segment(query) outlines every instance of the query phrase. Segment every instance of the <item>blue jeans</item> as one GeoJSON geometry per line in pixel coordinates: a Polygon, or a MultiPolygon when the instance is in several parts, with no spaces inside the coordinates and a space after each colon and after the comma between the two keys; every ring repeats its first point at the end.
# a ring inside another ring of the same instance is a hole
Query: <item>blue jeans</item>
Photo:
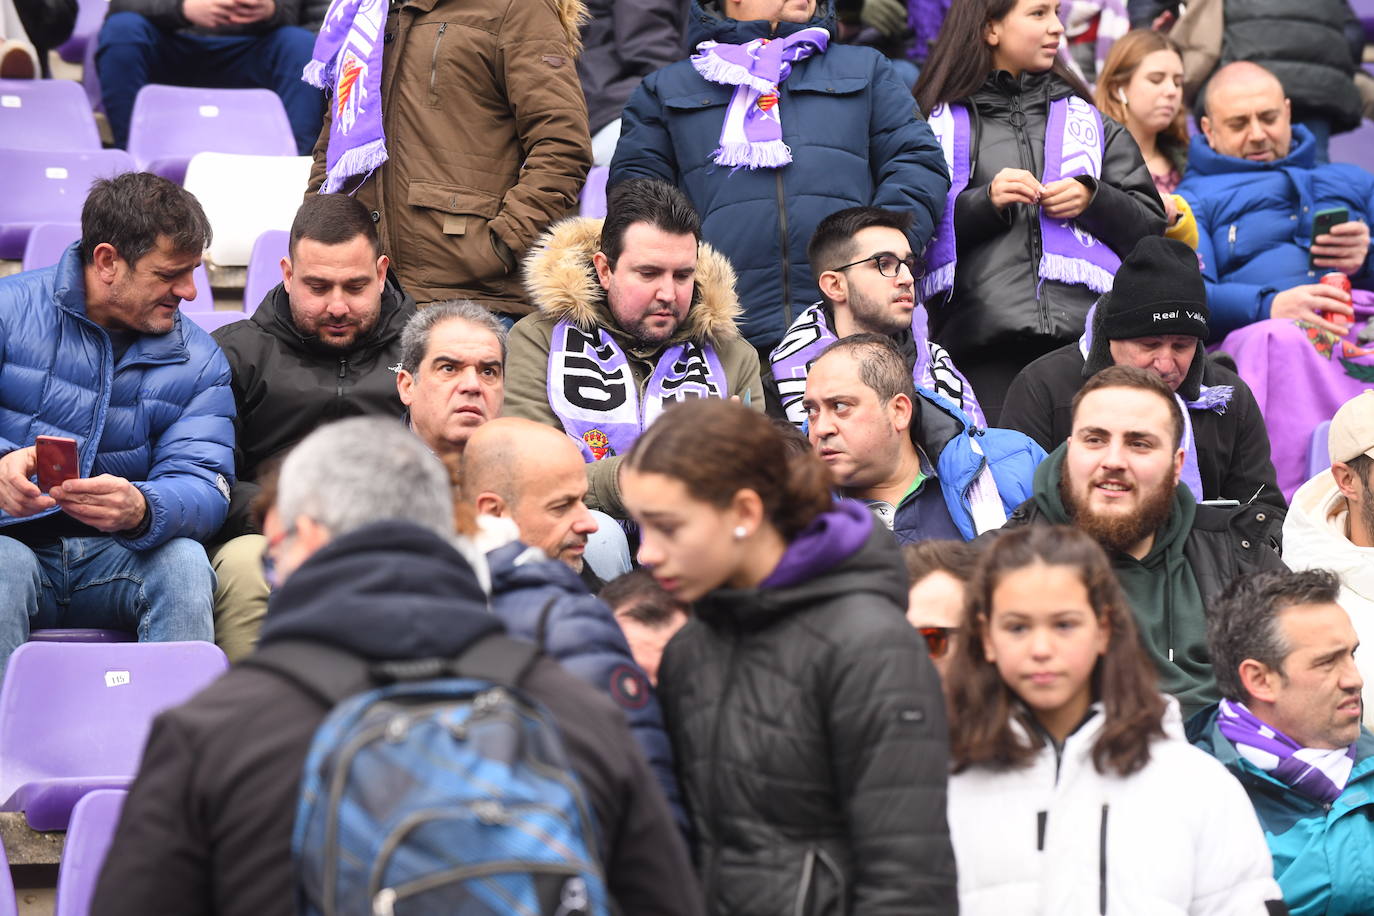
{"type": "Polygon", "coordinates": [[[280,96],[301,155],[310,155],[323,124],[324,94],[300,79],[305,65],[311,58],[315,37],[308,29],[287,25],[260,36],[210,36],[179,32],[165,32],[137,13],[119,12],[108,15],[99,34],[96,61],[104,105],[116,146],[126,148],[134,102],[140,88],[150,83],[211,88],[267,88],[280,96]]]}
{"type": "Polygon", "coordinates": [[[215,579],[203,547],[193,539],[175,538],[157,548],[142,552],[129,551],[108,537],[62,538],[36,550],[13,538],[0,536],[0,669],[0,680],[11,653],[29,638],[31,629],[60,627],[122,629],[137,633],[139,641],[213,641],[212,602],[215,579]]]}

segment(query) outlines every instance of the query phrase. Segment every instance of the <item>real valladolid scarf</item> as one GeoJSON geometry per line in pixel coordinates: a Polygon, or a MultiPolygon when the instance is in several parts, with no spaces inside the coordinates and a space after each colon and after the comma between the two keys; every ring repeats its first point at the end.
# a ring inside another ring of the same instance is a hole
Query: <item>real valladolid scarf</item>
{"type": "Polygon", "coordinates": [[[754,169],[782,167],[792,161],[791,151],[783,141],[778,87],[791,74],[792,64],[827,50],[829,33],[822,28],[807,28],[781,39],[757,39],[744,44],[724,44],[711,41],[701,42],[691,60],[695,69],[707,81],[736,87],[726,113],[718,147],[712,159],[719,165],[754,169]]]}
{"type": "Polygon", "coordinates": [[[333,93],[328,102],[333,107],[326,161],[327,172],[321,191],[327,193],[338,191],[350,176],[369,173],[388,160],[382,121],[380,82],[387,0],[332,0],[316,40],[311,61],[305,67],[302,78],[309,84],[333,93]]]}
{"type": "Polygon", "coordinates": [[[1331,804],[1340,796],[1348,781],[1356,754],[1355,745],[1336,749],[1308,748],[1262,722],[1242,703],[1233,703],[1223,698],[1219,704],[1217,722],[1219,730],[1234,745],[1241,756],[1297,792],[1320,803],[1331,804]]]}
{"type": "MultiPolygon", "coordinates": [[[[967,188],[970,178],[970,115],[965,105],[938,105],[927,120],[943,148],[952,180],[944,214],[926,250],[927,273],[922,282],[922,297],[927,299],[953,288],[957,257],[954,218],[956,196],[967,188]]],[[[1039,208],[1039,223],[1043,251],[1037,270],[1040,278],[1081,285],[1100,293],[1108,291],[1121,261],[1113,251],[1074,221],[1050,218],[1039,208]]],[[[1075,95],[1051,101],[1046,132],[1043,183],[1081,175],[1101,178],[1103,131],[1101,117],[1095,108],[1075,95]]]]}

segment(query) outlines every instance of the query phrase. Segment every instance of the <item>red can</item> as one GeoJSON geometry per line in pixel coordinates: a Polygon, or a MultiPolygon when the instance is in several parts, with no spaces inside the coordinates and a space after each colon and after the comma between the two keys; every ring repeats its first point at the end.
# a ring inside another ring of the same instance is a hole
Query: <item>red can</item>
{"type": "MultiPolygon", "coordinates": [[[[1352,288],[1350,279],[1346,274],[1338,271],[1333,271],[1325,274],[1320,278],[1319,283],[1337,288],[1343,291],[1348,298],[1351,294],[1352,288]]],[[[1318,313],[1330,322],[1341,324],[1349,324],[1351,321],[1350,317],[1344,314],[1324,310],[1318,313]]]]}

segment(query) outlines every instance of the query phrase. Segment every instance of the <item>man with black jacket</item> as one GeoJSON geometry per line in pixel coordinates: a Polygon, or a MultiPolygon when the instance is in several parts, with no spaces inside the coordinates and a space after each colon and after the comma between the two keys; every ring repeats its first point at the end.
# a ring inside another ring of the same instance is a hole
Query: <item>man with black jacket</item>
{"type": "MultiPolygon", "coordinates": [[[[499,619],[487,611],[486,566],[470,540],[455,537],[448,473],[436,457],[401,425],[379,418],[354,418],[319,430],[304,440],[283,464],[277,498],[264,526],[272,533],[269,555],[279,580],[263,632],[264,648],[285,640],[315,642],[376,662],[457,656],[479,639],[501,631],[499,619]]],[[[306,751],[328,708],[277,673],[247,664],[236,667],[186,704],[163,713],[155,722],[95,892],[91,914],[217,913],[221,916],[289,916],[297,911],[291,838],[306,751]]],[[[704,914],[686,851],[655,780],[630,737],[622,715],[606,698],[547,659],[538,660],[519,686],[551,714],[599,828],[601,866],[619,912],[637,914],[704,914]]]]}
{"type": "Polygon", "coordinates": [[[227,520],[211,558],[218,578],[215,607],[216,641],[233,661],[250,652],[266,608],[267,589],[258,560],[265,544],[247,512],[263,468],[323,423],[356,415],[381,415],[400,419],[404,413],[391,366],[399,362],[401,331],[417,307],[388,276],[388,259],[381,254],[377,233],[366,208],[347,195],[318,195],[307,198],[298,211],[291,230],[289,257],[282,260],[283,282],[270,291],[251,318],[228,325],[213,334],[229,361],[236,407],[236,482],[227,520]]]}
{"type": "Polygon", "coordinates": [[[1282,515],[1263,503],[1227,508],[1197,504],[1188,487],[1181,485],[1183,416],[1173,392],[1157,374],[1130,366],[1111,366],[1091,378],[1073,399],[1072,434],[1036,469],[1033,497],[1016,509],[1006,525],[1069,524],[1081,528],[1103,546],[1134,613],[1142,642],[1160,674],[1160,689],[1178,698],[1185,718],[1219,698],[1207,648],[1205,607],[1238,575],[1286,568],[1273,548],[1282,515]]]}

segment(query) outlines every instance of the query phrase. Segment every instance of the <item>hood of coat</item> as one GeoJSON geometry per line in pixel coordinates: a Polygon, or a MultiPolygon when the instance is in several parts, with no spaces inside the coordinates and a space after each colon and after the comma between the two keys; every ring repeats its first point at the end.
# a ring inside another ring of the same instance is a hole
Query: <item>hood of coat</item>
{"type": "Polygon", "coordinates": [[[1300,486],[1294,495],[1284,525],[1284,559],[1294,569],[1327,568],[1339,576],[1343,586],[1368,601],[1374,602],[1374,548],[1358,547],[1347,538],[1345,530],[1347,515],[1344,501],[1329,468],[1300,486]],[[1336,516],[1331,515],[1332,509],[1342,510],[1336,516]]]}
{"type": "Polygon", "coordinates": [[[816,9],[811,19],[805,23],[779,23],[775,35],[767,20],[741,21],[730,18],[722,11],[720,0],[692,0],[687,27],[690,48],[695,48],[700,42],[708,40],[726,44],[743,44],[758,38],[784,37],[806,28],[817,27],[826,29],[833,37],[835,33],[835,5],[833,0],[817,0],[816,9]]]}
{"type": "MultiPolygon", "coordinates": [[[[1111,294],[1106,292],[1099,300],[1093,310],[1093,324],[1088,354],[1084,362],[1082,377],[1088,379],[1103,369],[1115,364],[1110,352],[1110,341],[1102,330],[1111,294]]],[[[1187,374],[1176,391],[1186,402],[1198,399],[1205,369],[1208,365],[1204,340],[1199,340],[1195,354],[1187,374]]]]}
{"type": "Polygon", "coordinates": [[[1304,125],[1294,123],[1292,127],[1292,143],[1288,156],[1272,162],[1254,162],[1241,158],[1217,153],[1209,144],[1205,135],[1200,132],[1192,138],[1188,153],[1188,177],[1228,174],[1235,173],[1252,175],[1285,168],[1312,169],[1316,167],[1316,140],[1304,125]]]}
{"type": "Polygon", "coordinates": [[[381,293],[381,306],[377,322],[371,330],[346,351],[320,344],[317,337],[302,335],[294,324],[288,293],[280,283],[268,293],[261,304],[249,319],[265,331],[294,349],[332,358],[344,358],[380,348],[399,336],[406,322],[417,311],[414,301],[397,283],[389,272],[381,293]]]}
{"type": "Polygon", "coordinates": [[[297,569],[282,586],[272,593],[261,637],[264,646],[276,640],[301,639],[325,643],[372,659],[401,659],[456,655],[477,638],[502,630],[501,622],[488,611],[487,597],[473,568],[449,541],[411,522],[385,521],[361,527],[328,543],[297,569]]]}
{"type": "Polygon", "coordinates": [[[581,0],[553,0],[564,34],[564,38],[572,48],[575,54],[580,54],[582,50],[582,27],[590,20],[591,16],[585,3],[581,0]]]}
{"type": "MultiPolygon", "coordinates": [[[[617,330],[591,259],[600,248],[602,220],[577,217],[564,220],[554,225],[533,247],[524,262],[525,285],[531,302],[543,313],[558,320],[569,320],[587,332],[601,326],[613,332],[617,330]]],[[[703,241],[699,244],[694,302],[670,343],[686,340],[708,341],[716,345],[739,336],[736,320],[741,311],[735,288],[735,273],[727,258],[703,241]]]]}

